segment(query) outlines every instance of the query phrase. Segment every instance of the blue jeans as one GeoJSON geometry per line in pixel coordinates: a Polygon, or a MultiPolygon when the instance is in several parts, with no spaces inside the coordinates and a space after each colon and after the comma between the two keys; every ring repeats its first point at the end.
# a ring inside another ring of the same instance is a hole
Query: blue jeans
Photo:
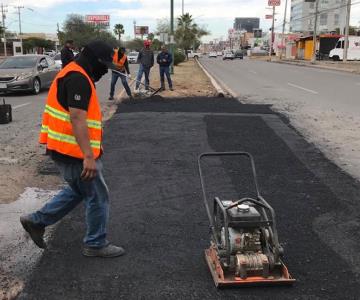
{"type": "Polygon", "coordinates": [[[160,70],[160,75],[161,87],[164,88],[165,88],[165,83],[164,76],[165,74],[168,82],[169,88],[172,88],[172,82],[170,74],[170,70],[169,66],[159,66],[160,70]]]}
{"type": "Polygon", "coordinates": [[[102,174],[102,163],[99,158],[96,162],[98,172],[96,177],[90,181],[83,181],[80,177],[83,167],[82,163],[66,163],[55,161],[58,167],[62,176],[68,185],[39,210],[32,214],[31,217],[34,223],[40,226],[46,226],[54,224],[61,219],[77,206],[81,202],[84,200],[86,211],[86,221],[87,229],[84,241],[85,245],[89,247],[98,248],[104,247],[108,243],[106,239],[106,226],[108,221],[109,211],[109,202],[108,189],[102,174]]]}
{"type": "Polygon", "coordinates": [[[145,89],[148,90],[149,88],[149,81],[150,67],[146,67],[141,64],[139,66],[138,75],[137,73],[136,89],[139,89],[140,84],[143,74],[145,75],[145,89]]]}
{"type": "Polygon", "coordinates": [[[115,90],[115,86],[119,77],[120,77],[122,83],[125,89],[128,96],[130,97],[131,95],[131,91],[127,82],[126,76],[113,72],[112,71],[111,85],[110,92],[110,96],[113,97],[114,95],[115,90]]]}

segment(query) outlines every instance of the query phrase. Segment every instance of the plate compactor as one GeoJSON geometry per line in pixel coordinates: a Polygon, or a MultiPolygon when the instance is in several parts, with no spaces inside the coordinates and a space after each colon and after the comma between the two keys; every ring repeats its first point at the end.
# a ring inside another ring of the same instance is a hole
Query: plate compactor
{"type": "Polygon", "coordinates": [[[283,255],[283,249],[278,240],[274,210],[259,193],[256,171],[253,157],[248,152],[215,152],[201,154],[198,159],[199,172],[205,205],[210,222],[211,236],[211,246],[205,250],[205,257],[214,281],[217,287],[236,286],[271,285],[292,285],[294,281],[281,259],[283,255]],[[235,200],[226,200],[215,197],[213,201],[213,210],[209,207],[201,163],[205,157],[223,157],[225,156],[245,156],[250,160],[256,192],[256,199],[248,197],[235,200]]]}

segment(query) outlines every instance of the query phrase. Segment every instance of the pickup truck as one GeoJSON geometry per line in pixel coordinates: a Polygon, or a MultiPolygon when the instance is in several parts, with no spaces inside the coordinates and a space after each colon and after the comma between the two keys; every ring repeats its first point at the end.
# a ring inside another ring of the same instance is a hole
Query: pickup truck
{"type": "Polygon", "coordinates": [[[193,58],[198,59],[196,58],[202,57],[202,53],[196,52],[192,50],[187,50],[187,54],[188,58],[193,58]]]}

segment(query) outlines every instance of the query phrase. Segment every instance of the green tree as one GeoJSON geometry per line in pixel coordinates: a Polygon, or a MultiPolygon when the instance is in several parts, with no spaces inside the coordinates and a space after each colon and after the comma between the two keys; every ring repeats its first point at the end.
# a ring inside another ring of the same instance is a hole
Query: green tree
{"type": "Polygon", "coordinates": [[[54,41],[44,39],[32,37],[33,38],[24,39],[23,42],[23,47],[25,52],[27,53],[31,52],[31,50],[38,48],[50,49],[54,49],[55,47],[55,42],[52,42],[54,41]]]}
{"type": "Polygon", "coordinates": [[[115,24],[114,28],[114,32],[117,37],[118,35],[118,39],[120,43],[121,37],[125,32],[124,27],[122,24],[121,24],[115,24]]]}
{"type": "Polygon", "coordinates": [[[187,13],[177,18],[177,27],[175,33],[175,39],[178,46],[185,51],[195,47],[194,51],[200,46],[200,38],[210,33],[204,28],[199,27],[194,21],[192,17],[189,13],[187,13]]]}
{"type": "Polygon", "coordinates": [[[118,42],[114,36],[107,30],[102,26],[95,26],[91,24],[85,23],[83,16],[75,14],[70,14],[65,21],[62,31],[58,33],[59,40],[63,43],[67,40],[74,40],[74,46],[79,49],[85,45],[92,40],[96,39],[100,39],[105,41],[114,46],[118,45],[118,42]]]}
{"type": "Polygon", "coordinates": [[[149,33],[147,37],[147,39],[153,41],[155,37],[154,33],[149,33]]]}

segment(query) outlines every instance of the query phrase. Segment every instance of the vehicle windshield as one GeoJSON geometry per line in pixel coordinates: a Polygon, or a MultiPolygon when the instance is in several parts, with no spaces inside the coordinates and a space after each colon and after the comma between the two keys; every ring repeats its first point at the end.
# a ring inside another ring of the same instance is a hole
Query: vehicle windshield
{"type": "Polygon", "coordinates": [[[0,65],[0,69],[22,69],[31,68],[35,67],[37,61],[37,57],[12,57],[4,60],[0,65]]]}

